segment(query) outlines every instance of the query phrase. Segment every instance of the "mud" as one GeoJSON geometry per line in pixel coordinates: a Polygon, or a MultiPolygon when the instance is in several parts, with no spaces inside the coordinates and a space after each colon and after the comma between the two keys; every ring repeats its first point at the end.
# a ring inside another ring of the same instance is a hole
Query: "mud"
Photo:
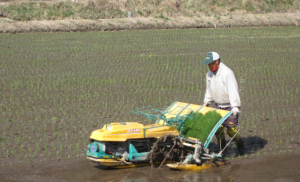
{"type": "Polygon", "coordinates": [[[128,182],[139,181],[137,182],[156,181],[156,182],[163,181],[185,181],[189,182],[204,181],[265,181],[287,182],[300,181],[300,173],[298,161],[300,160],[300,155],[290,155],[288,156],[277,156],[265,158],[244,158],[232,160],[231,159],[230,164],[224,166],[216,167],[200,171],[177,171],[171,170],[164,166],[159,169],[148,166],[142,167],[122,169],[105,169],[98,165],[85,160],[71,161],[73,160],[45,164],[41,166],[37,166],[29,165],[25,168],[20,166],[12,170],[0,172],[0,181],[17,181],[29,181],[49,181],[66,182],[70,181],[75,182],[84,182],[117,181],[128,182]]]}

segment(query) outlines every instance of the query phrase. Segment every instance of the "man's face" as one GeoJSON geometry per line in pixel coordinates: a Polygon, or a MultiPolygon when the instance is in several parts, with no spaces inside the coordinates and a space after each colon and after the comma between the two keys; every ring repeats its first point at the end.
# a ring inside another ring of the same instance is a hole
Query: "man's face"
{"type": "Polygon", "coordinates": [[[218,66],[219,62],[219,60],[217,60],[209,64],[208,65],[208,66],[211,71],[215,71],[213,70],[218,66]]]}

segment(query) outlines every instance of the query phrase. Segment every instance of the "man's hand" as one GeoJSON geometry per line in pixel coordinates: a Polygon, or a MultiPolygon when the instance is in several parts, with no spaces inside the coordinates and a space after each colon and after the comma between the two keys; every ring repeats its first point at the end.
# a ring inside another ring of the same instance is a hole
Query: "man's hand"
{"type": "Polygon", "coordinates": [[[237,116],[238,115],[240,111],[239,111],[238,107],[233,107],[231,111],[233,112],[233,116],[237,116]]]}
{"type": "Polygon", "coordinates": [[[210,104],[206,102],[203,104],[203,106],[208,107],[210,104]]]}

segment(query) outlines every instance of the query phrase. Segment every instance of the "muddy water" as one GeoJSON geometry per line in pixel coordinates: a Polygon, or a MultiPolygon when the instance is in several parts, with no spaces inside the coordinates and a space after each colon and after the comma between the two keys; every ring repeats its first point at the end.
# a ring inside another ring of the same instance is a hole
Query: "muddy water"
{"type": "Polygon", "coordinates": [[[179,181],[193,182],[204,181],[204,182],[209,181],[257,181],[294,182],[300,181],[300,165],[298,164],[300,160],[300,155],[295,155],[291,156],[281,156],[265,158],[258,158],[234,160],[229,165],[212,168],[202,171],[177,171],[169,170],[166,166],[159,169],[151,168],[150,166],[134,168],[111,170],[103,169],[95,164],[85,160],[66,162],[54,163],[37,167],[33,166],[17,168],[14,170],[0,173],[0,181],[51,181],[82,182],[86,181],[91,182],[113,181],[130,182],[143,182],[152,181],[156,182],[179,181]]]}

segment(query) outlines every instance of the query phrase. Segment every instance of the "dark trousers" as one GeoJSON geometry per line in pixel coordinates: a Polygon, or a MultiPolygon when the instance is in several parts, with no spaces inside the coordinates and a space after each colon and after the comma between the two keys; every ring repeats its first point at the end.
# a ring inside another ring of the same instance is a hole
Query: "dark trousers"
{"type": "MultiPolygon", "coordinates": [[[[235,134],[234,140],[237,144],[237,146],[239,150],[243,150],[244,148],[244,144],[242,139],[240,135],[237,130],[238,122],[239,115],[235,116],[231,115],[225,120],[221,126],[217,131],[215,134],[215,135],[217,138],[219,145],[221,148],[222,149],[225,147],[226,143],[224,130],[226,126],[226,128],[227,134],[231,137],[233,137],[235,134]]],[[[221,108],[219,106],[215,105],[215,108],[217,109],[221,109],[225,110],[230,111],[233,109],[231,107],[221,108]]]]}

